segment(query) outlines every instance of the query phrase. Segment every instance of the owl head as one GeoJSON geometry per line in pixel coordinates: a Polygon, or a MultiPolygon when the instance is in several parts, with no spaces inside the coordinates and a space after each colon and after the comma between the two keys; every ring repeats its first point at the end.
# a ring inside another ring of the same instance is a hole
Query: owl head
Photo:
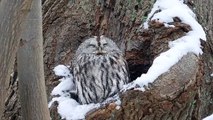
{"type": "Polygon", "coordinates": [[[102,34],[102,37],[101,35],[99,40],[97,37],[98,36],[96,36],[92,38],[90,38],[86,40],[81,44],[76,52],[76,55],[83,54],[88,54],[101,55],[105,55],[113,52],[117,52],[121,53],[120,49],[117,46],[112,40],[106,37],[105,38],[102,34]]]}

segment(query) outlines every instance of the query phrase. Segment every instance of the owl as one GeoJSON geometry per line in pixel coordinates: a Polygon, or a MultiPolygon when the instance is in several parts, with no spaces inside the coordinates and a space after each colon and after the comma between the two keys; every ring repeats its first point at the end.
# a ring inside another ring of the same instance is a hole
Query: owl
{"type": "Polygon", "coordinates": [[[83,104],[94,103],[102,102],[107,98],[114,95],[119,92],[119,91],[123,86],[123,85],[128,83],[129,81],[129,75],[127,63],[121,51],[114,42],[110,39],[106,37],[102,36],[98,37],[94,37],[86,40],[79,46],[74,57],[73,64],[73,74],[75,81],[79,103],[83,104]]]}

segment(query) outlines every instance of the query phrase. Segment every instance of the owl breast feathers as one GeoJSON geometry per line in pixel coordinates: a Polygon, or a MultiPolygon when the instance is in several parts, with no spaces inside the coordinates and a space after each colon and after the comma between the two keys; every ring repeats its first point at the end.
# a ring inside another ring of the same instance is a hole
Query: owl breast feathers
{"type": "Polygon", "coordinates": [[[97,37],[91,38],[84,41],[79,47],[76,52],[73,62],[73,73],[77,90],[78,99],[81,104],[95,103],[102,102],[107,98],[114,95],[119,92],[119,91],[123,86],[123,85],[128,83],[129,81],[129,76],[127,64],[125,60],[121,51],[113,41],[108,38],[101,36],[99,40],[97,37]]]}

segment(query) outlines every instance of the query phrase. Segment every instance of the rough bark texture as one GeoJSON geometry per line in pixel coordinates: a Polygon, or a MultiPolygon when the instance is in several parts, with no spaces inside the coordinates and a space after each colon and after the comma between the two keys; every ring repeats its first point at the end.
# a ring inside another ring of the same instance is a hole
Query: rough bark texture
{"type": "Polygon", "coordinates": [[[200,22],[205,29],[207,36],[207,42],[203,43],[204,47],[204,53],[202,56],[202,57],[204,61],[204,78],[201,84],[201,86],[199,92],[198,91],[200,99],[199,112],[201,116],[201,118],[203,118],[211,114],[213,114],[213,77],[212,77],[209,75],[213,73],[213,21],[213,9],[211,6],[213,5],[213,1],[211,0],[207,0],[203,1],[197,0],[191,1],[193,0],[189,0],[190,5],[195,8],[196,8],[195,11],[198,17],[199,22],[200,22]]]}
{"type": "MultiPolygon", "coordinates": [[[[59,83],[58,78],[55,77],[52,71],[53,67],[61,63],[69,65],[70,64],[75,51],[81,42],[88,37],[95,35],[99,32],[102,34],[113,39],[123,51],[125,51],[127,60],[130,68],[130,72],[132,80],[148,70],[154,58],[159,55],[159,53],[168,49],[168,41],[170,41],[181,37],[187,32],[191,30],[190,26],[183,24],[176,18],[173,19],[177,22],[171,23],[177,27],[171,28],[166,28],[160,23],[154,21],[150,22],[151,28],[148,30],[139,30],[139,27],[146,18],[155,0],[98,0],[43,0],[43,10],[44,56],[45,70],[46,84],[48,96],[53,87],[59,83]]],[[[194,54],[188,54],[181,59],[176,65],[171,68],[169,72],[165,73],[158,78],[154,83],[149,86],[150,89],[144,92],[135,90],[131,90],[121,94],[122,103],[119,110],[113,103],[96,111],[91,112],[87,115],[87,119],[124,119],[131,120],[139,119],[150,120],[154,119],[165,120],[169,119],[180,120],[199,120],[212,112],[212,78],[210,74],[213,68],[212,49],[213,48],[212,41],[212,23],[204,20],[212,20],[213,15],[211,6],[212,0],[201,1],[197,0],[193,3],[188,0],[188,4],[192,7],[196,7],[196,12],[198,13],[199,21],[206,21],[201,23],[207,27],[208,39],[204,49],[205,53],[202,57],[195,56],[194,54]]],[[[56,109],[57,104],[56,102],[55,107],[51,108],[51,113],[52,119],[56,120],[60,118],[57,114],[56,109]]],[[[15,115],[16,109],[6,110],[6,116],[13,113],[15,115]]],[[[7,107],[12,106],[19,106],[11,99],[7,107]]]]}
{"type": "Polygon", "coordinates": [[[18,87],[18,82],[17,75],[16,64],[14,70],[14,71],[11,78],[10,79],[9,84],[9,88],[7,92],[8,94],[7,93],[7,98],[5,104],[6,108],[4,113],[4,117],[3,115],[2,120],[22,120],[21,114],[19,113],[21,113],[21,109],[20,109],[21,107],[19,102],[18,87]]]}

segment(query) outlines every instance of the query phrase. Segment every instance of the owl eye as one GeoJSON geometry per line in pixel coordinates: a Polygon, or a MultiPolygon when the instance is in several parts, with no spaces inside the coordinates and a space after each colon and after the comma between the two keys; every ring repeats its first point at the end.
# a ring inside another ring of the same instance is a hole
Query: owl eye
{"type": "Polygon", "coordinates": [[[108,43],[104,43],[103,45],[104,47],[108,45],[108,43]]]}
{"type": "Polygon", "coordinates": [[[93,44],[89,44],[88,47],[92,47],[94,48],[97,47],[93,44]]]}

